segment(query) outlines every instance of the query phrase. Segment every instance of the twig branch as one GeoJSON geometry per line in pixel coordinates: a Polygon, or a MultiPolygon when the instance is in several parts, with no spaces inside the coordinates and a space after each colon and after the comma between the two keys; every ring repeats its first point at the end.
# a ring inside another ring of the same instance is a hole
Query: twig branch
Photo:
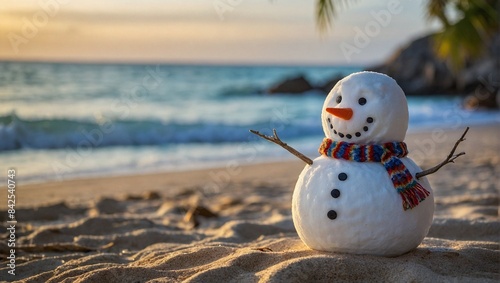
{"type": "Polygon", "coordinates": [[[309,158],[296,150],[285,143],[279,138],[275,129],[273,129],[273,136],[269,136],[262,134],[258,131],[252,130],[250,130],[250,132],[260,137],[276,144],[282,147],[291,153],[299,158],[306,163],[312,166],[313,162],[310,158],[309,158]]]}
{"type": "Polygon", "coordinates": [[[465,155],[465,152],[461,152],[455,155],[454,156],[455,151],[460,143],[465,140],[465,136],[467,133],[469,129],[469,127],[467,127],[461,137],[456,142],[450,153],[444,161],[433,167],[428,169],[421,172],[416,173],[416,178],[418,179],[427,175],[428,175],[432,174],[436,172],[442,167],[449,163],[454,163],[454,160],[463,155],[465,155]]]}

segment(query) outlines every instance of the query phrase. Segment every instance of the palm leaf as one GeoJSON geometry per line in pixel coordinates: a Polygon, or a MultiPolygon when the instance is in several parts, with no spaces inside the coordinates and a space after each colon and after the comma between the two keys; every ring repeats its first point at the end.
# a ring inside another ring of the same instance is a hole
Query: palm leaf
{"type": "MultiPolygon", "coordinates": [[[[457,71],[464,67],[467,60],[480,55],[484,50],[485,42],[491,39],[491,35],[499,29],[499,14],[500,0],[428,0],[426,7],[426,18],[429,20],[436,19],[440,21],[444,29],[435,36],[435,46],[436,54],[443,59],[447,59],[453,70],[457,71]],[[447,10],[452,10],[457,12],[457,19],[453,22],[447,14],[447,10]]],[[[333,20],[339,10],[348,7],[349,3],[356,0],[316,0],[316,21],[318,29],[322,32],[327,31],[332,25],[333,20]]]]}
{"type": "Polygon", "coordinates": [[[452,24],[448,23],[441,32],[437,33],[435,37],[435,47],[436,53],[439,57],[448,61],[450,66],[453,71],[457,72],[463,68],[468,60],[479,56],[484,53],[485,44],[491,37],[492,34],[497,30],[499,25],[498,15],[493,2],[499,1],[473,0],[457,0],[455,3],[455,9],[461,12],[461,18],[452,24]]]}
{"type": "Polygon", "coordinates": [[[324,32],[328,30],[332,26],[333,18],[337,15],[337,11],[347,8],[350,2],[355,2],[355,0],[336,0],[338,1],[330,0],[317,0],[316,5],[316,20],[317,26],[320,32],[324,32]]]}
{"type": "Polygon", "coordinates": [[[442,22],[443,26],[449,26],[449,22],[447,17],[446,14],[446,8],[449,4],[450,0],[429,0],[426,7],[426,16],[427,20],[431,20],[436,18],[442,22]]]}

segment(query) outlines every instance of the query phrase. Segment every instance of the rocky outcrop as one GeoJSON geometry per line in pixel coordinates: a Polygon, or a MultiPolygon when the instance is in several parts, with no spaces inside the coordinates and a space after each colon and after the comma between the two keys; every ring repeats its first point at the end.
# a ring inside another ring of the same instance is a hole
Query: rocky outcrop
{"type": "MultiPolygon", "coordinates": [[[[424,36],[413,41],[398,50],[387,60],[383,64],[367,68],[366,70],[384,73],[394,78],[402,88],[407,95],[441,95],[445,94],[467,96],[464,102],[465,106],[471,108],[500,108],[500,31],[490,41],[485,43],[485,51],[483,56],[469,61],[463,70],[456,74],[451,71],[446,62],[438,58],[435,54],[433,46],[433,35],[424,36]]],[[[343,76],[337,73],[329,80],[322,84],[314,86],[302,76],[284,80],[266,91],[271,94],[282,93],[300,93],[312,90],[317,90],[328,93],[343,76]]]]}
{"type": "Polygon", "coordinates": [[[469,61],[466,66],[462,71],[455,75],[451,71],[443,60],[439,59],[434,53],[433,48],[433,35],[428,35],[415,40],[410,43],[406,46],[396,51],[386,62],[378,66],[367,68],[369,70],[384,73],[394,78],[403,89],[407,95],[457,94],[465,95],[468,94],[474,95],[475,92],[481,91],[484,97],[490,97],[484,101],[492,101],[492,97],[496,97],[500,84],[500,31],[489,42],[485,42],[486,48],[483,56],[469,61]],[[484,91],[488,91],[488,95],[484,95],[484,91]]]}
{"type": "Polygon", "coordinates": [[[270,94],[294,94],[301,93],[315,89],[304,76],[301,75],[293,78],[288,78],[284,80],[269,88],[266,92],[270,94]]]}
{"type": "Polygon", "coordinates": [[[330,92],[337,82],[341,80],[344,76],[343,77],[341,73],[334,75],[333,77],[317,87],[317,89],[323,92],[328,93],[330,92]]]}
{"type": "Polygon", "coordinates": [[[329,93],[335,84],[345,76],[339,73],[324,82],[314,85],[310,82],[302,75],[295,77],[291,78],[287,78],[271,87],[264,92],[272,94],[298,94],[314,90],[315,91],[326,93],[329,93]]]}
{"type": "Polygon", "coordinates": [[[438,93],[444,93],[448,92],[455,87],[455,80],[451,72],[444,62],[435,57],[432,47],[432,34],[418,39],[412,42],[406,46],[398,50],[384,63],[378,66],[367,68],[367,70],[383,73],[393,77],[398,83],[408,96],[416,94],[420,95],[438,93]]]}
{"type": "Polygon", "coordinates": [[[497,86],[495,94],[494,89],[489,89],[485,86],[479,86],[474,92],[466,96],[463,102],[463,106],[468,109],[473,110],[480,108],[487,109],[500,109],[500,92],[497,86]]]}

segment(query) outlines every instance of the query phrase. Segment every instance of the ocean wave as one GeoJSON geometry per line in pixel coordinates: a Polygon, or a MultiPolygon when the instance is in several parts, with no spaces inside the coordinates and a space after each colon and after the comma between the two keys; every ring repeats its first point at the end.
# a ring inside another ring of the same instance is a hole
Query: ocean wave
{"type": "MultiPolygon", "coordinates": [[[[157,120],[136,120],[90,121],[59,119],[22,119],[14,113],[6,116],[0,116],[0,151],[27,149],[50,149],[86,147],[131,146],[201,143],[209,143],[213,144],[250,141],[256,137],[249,133],[249,128],[271,133],[271,126],[269,121],[249,124],[233,124],[202,122],[183,123],[177,122],[165,122],[157,120]]],[[[321,134],[321,127],[312,127],[306,123],[288,126],[281,136],[288,139],[313,134],[321,134]]]]}

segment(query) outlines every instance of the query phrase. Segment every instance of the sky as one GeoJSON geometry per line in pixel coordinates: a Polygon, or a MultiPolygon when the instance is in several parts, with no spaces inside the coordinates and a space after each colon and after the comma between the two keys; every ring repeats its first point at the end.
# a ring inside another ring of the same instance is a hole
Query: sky
{"type": "Polygon", "coordinates": [[[315,1],[298,0],[99,0],[3,0],[0,9],[0,60],[103,62],[118,62],[240,64],[366,65],[382,62],[396,49],[407,44],[410,40],[434,30],[439,26],[424,19],[424,1],[394,0],[356,1],[338,13],[332,29],[326,33],[320,33],[315,23],[315,1]]]}

